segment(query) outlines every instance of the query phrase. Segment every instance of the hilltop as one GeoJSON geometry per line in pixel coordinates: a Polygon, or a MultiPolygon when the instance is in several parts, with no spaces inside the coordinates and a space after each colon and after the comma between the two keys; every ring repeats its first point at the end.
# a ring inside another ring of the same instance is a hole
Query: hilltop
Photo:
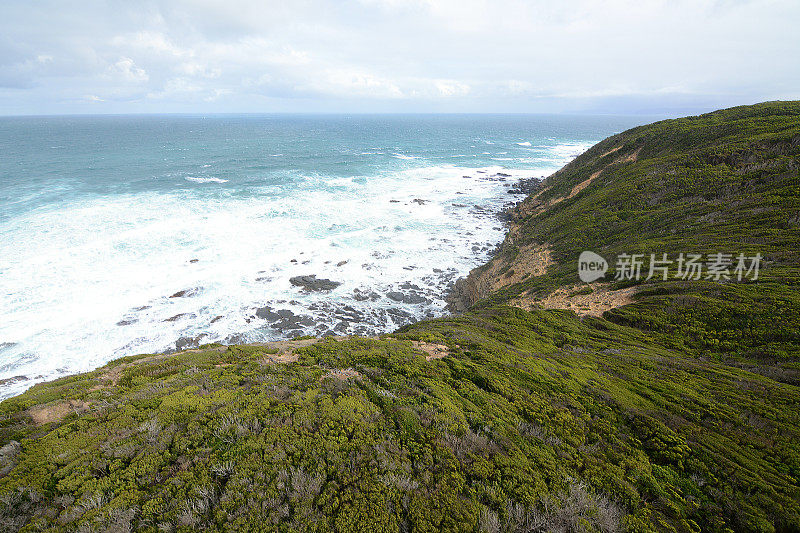
{"type": "Polygon", "coordinates": [[[11,531],[262,531],[798,531],[800,519],[800,102],[773,102],[641,126],[606,139],[545,180],[540,188],[510,212],[510,231],[497,256],[457,285],[452,296],[453,316],[414,324],[379,338],[334,337],[242,346],[209,345],[175,354],[143,355],[118,359],[97,370],[43,384],[0,404],[0,529],[11,531]],[[728,276],[694,279],[629,277],[615,260],[624,254],[676,258],[681,254],[732,254],[728,276]],[[588,285],[579,280],[578,257],[589,249],[609,261],[605,277],[588,285]],[[737,254],[763,257],[758,276],[733,273],[737,254]]]}

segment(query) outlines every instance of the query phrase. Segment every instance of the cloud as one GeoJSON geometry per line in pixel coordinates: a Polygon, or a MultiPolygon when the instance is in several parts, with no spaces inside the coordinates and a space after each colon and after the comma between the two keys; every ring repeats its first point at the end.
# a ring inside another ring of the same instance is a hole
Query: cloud
{"type": "Polygon", "coordinates": [[[470,86],[464,83],[452,80],[435,80],[434,84],[439,94],[444,97],[461,96],[467,95],[470,91],[470,86]]]}
{"type": "Polygon", "coordinates": [[[194,56],[193,50],[186,48],[182,48],[174,44],[162,33],[151,31],[139,31],[134,33],[114,36],[110,43],[114,47],[125,49],[138,51],[139,53],[146,52],[162,55],[177,57],[194,56]]]}
{"type": "Polygon", "coordinates": [[[34,3],[7,2],[0,9],[0,113],[81,112],[92,94],[92,110],[123,112],[142,110],[174,111],[368,110],[552,111],[554,103],[570,101],[568,108],[603,110],[603,102],[621,99],[686,102],[744,103],[767,99],[800,97],[800,62],[787,60],[800,54],[794,21],[800,19],[800,4],[792,0],[677,0],[673,2],[620,0],[599,3],[588,0],[570,0],[556,3],[542,0],[309,0],[288,3],[198,0],[152,0],[140,6],[117,0],[97,5],[79,4],[68,8],[54,0],[34,3]]]}
{"type": "Polygon", "coordinates": [[[124,57],[120,59],[109,68],[110,75],[119,78],[124,82],[135,82],[135,83],[148,81],[149,77],[145,70],[136,66],[134,62],[131,58],[124,57]]]}
{"type": "Polygon", "coordinates": [[[330,93],[338,95],[355,95],[373,98],[402,98],[404,95],[401,89],[392,81],[361,70],[349,68],[340,68],[336,69],[327,69],[321,79],[313,81],[311,85],[319,94],[330,93]]]}

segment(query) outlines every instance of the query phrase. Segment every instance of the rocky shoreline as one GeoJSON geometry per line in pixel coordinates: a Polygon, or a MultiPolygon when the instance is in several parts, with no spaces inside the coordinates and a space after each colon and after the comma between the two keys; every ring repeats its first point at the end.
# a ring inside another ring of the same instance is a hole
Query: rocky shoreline
{"type": "MultiPolygon", "coordinates": [[[[295,300],[277,300],[252,310],[246,318],[247,323],[259,322],[282,338],[289,339],[305,336],[371,335],[391,325],[397,327],[413,323],[420,319],[411,309],[418,305],[431,304],[435,298],[446,302],[445,310],[449,313],[463,312],[473,302],[467,294],[468,277],[458,278],[456,269],[435,269],[425,278],[426,288],[409,281],[400,282],[395,289],[382,292],[366,287],[355,287],[347,297],[313,302],[299,310],[300,302],[295,300]],[[358,309],[348,303],[351,298],[355,302],[392,302],[390,306],[376,305],[358,309]]],[[[499,212],[476,205],[469,207],[489,219],[507,225],[512,218],[512,211],[519,203],[517,197],[526,197],[540,188],[542,178],[520,178],[508,185],[507,194],[511,197],[499,212]]],[[[311,273],[292,277],[289,282],[304,294],[327,294],[341,287],[343,282],[311,273]]],[[[210,341],[208,333],[201,333],[195,336],[185,336],[178,338],[170,352],[196,348],[210,341]]],[[[220,342],[224,344],[237,344],[253,341],[249,333],[231,334],[220,342]]],[[[487,246],[473,245],[470,252],[487,254],[490,261],[504,245],[500,243],[492,249],[487,246]]],[[[176,292],[169,298],[191,298],[203,289],[195,287],[176,292]]],[[[491,176],[480,176],[481,179],[505,181],[511,178],[509,174],[499,172],[491,176]]],[[[426,199],[414,199],[415,204],[426,205],[426,199]]],[[[435,314],[428,312],[422,319],[434,318],[435,314]]],[[[167,320],[179,320],[185,314],[179,314],[167,320]]],[[[118,325],[133,323],[124,318],[118,325]]],[[[224,318],[218,315],[212,322],[224,318]]],[[[414,265],[403,268],[414,270],[414,265]]],[[[348,263],[342,260],[337,266],[348,263]]]]}
{"type": "MultiPolygon", "coordinates": [[[[497,217],[506,225],[506,235],[503,241],[496,246],[487,262],[471,271],[467,276],[456,279],[444,297],[447,303],[446,310],[453,314],[463,313],[488,292],[485,287],[486,283],[481,274],[485,268],[509,243],[509,232],[510,226],[519,215],[518,208],[523,202],[516,202],[497,213],[497,217]]],[[[523,178],[519,180],[516,187],[509,190],[509,194],[524,195],[523,200],[541,190],[544,179],[531,178],[527,179],[523,178]]]]}

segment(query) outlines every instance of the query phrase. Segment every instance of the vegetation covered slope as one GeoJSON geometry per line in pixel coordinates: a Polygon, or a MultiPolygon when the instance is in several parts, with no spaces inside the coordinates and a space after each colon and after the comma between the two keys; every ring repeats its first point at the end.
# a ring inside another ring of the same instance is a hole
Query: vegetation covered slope
{"type": "MultiPolygon", "coordinates": [[[[663,342],[758,365],[787,381],[799,383],[795,363],[800,353],[800,177],[800,102],[776,102],[736,108],[634,128],[600,142],[544,182],[542,190],[513,211],[513,228],[494,264],[506,273],[518,266],[520,251],[545,244],[552,252],[554,262],[545,275],[528,277],[489,294],[474,286],[467,302],[471,304],[486,296],[485,304],[509,303],[521,298],[533,301],[558,288],[579,284],[577,268],[579,253],[588,249],[599,253],[611,262],[607,280],[615,277],[614,258],[623,253],[644,255],[646,269],[651,254],[676,260],[680,253],[727,254],[752,256],[759,252],[764,258],[757,280],[740,283],[711,282],[704,279],[689,282],[673,278],[677,265],[672,264],[669,281],[627,281],[615,283],[612,289],[638,283],[636,302],[605,315],[609,320],[664,334],[663,342]]],[[[471,275],[477,281],[490,264],[471,275]]]]}
{"type": "Polygon", "coordinates": [[[800,390],[798,386],[798,152],[800,148],[800,104],[775,102],[637,128],[606,140],[548,179],[542,192],[522,205],[498,263],[508,271],[523,266],[513,261],[530,246],[550,246],[554,261],[541,276],[506,276],[515,282],[484,296],[465,314],[416,324],[380,338],[324,339],[258,346],[209,346],[172,355],[138,356],[117,360],[96,371],[39,385],[0,406],[0,529],[12,531],[270,531],[800,531],[800,390]],[[770,259],[756,282],[673,281],[642,284],[633,303],[599,317],[581,317],[568,310],[522,309],[506,305],[576,284],[576,255],[585,248],[602,253],[761,252],[770,259]]]}

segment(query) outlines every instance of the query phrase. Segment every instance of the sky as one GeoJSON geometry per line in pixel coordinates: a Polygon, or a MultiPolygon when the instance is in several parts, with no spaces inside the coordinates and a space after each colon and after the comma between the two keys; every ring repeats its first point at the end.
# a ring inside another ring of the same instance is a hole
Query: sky
{"type": "Polygon", "coordinates": [[[613,0],[602,2],[583,0],[295,0],[54,1],[2,0],[0,7],[0,115],[125,113],[436,112],[683,114],[768,100],[800,99],[800,0],[613,0]]]}

